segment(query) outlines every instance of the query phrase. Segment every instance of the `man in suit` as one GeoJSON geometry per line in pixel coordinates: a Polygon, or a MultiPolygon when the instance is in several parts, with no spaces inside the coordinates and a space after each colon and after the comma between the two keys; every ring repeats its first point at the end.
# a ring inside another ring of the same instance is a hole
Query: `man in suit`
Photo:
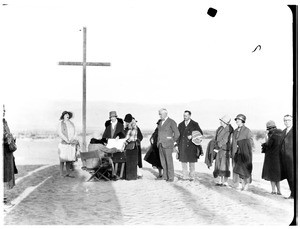
{"type": "Polygon", "coordinates": [[[163,175],[162,179],[166,180],[168,182],[173,182],[174,180],[174,168],[172,154],[174,147],[177,147],[176,141],[178,140],[180,134],[175,121],[168,117],[168,113],[166,109],[165,110],[164,108],[159,110],[160,121],[158,125],[158,137],[157,144],[159,149],[159,153],[162,167],[163,167],[163,175]]]}
{"type": "Polygon", "coordinates": [[[294,159],[293,138],[293,131],[292,120],[293,120],[291,115],[285,115],[284,118],[284,123],[286,127],[287,128],[283,130],[281,142],[281,148],[280,146],[281,151],[282,175],[282,179],[287,179],[291,193],[289,197],[286,198],[289,199],[294,199],[295,189],[294,182],[295,184],[294,175],[294,159]]]}
{"type": "Polygon", "coordinates": [[[195,163],[198,160],[200,151],[196,145],[192,142],[192,132],[195,131],[199,131],[203,136],[203,133],[200,127],[199,128],[199,124],[191,119],[191,111],[186,110],[183,115],[184,119],[178,126],[179,132],[180,132],[180,136],[177,142],[178,143],[179,153],[179,161],[182,163],[183,177],[184,180],[194,180],[195,174],[195,163]],[[189,164],[189,168],[190,172],[188,174],[188,162],[189,164]]]}

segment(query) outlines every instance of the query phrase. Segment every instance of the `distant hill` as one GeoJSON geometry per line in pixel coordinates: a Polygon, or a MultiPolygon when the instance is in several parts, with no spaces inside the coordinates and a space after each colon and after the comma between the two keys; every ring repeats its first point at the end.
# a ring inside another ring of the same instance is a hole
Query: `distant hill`
{"type": "MultiPolygon", "coordinates": [[[[145,131],[150,131],[155,129],[158,118],[158,110],[162,107],[168,108],[169,116],[178,123],[183,120],[182,116],[184,110],[188,109],[192,111],[192,118],[197,121],[202,129],[209,130],[215,130],[219,125],[219,118],[225,114],[232,116],[232,126],[236,127],[233,119],[239,113],[244,113],[247,117],[247,127],[254,129],[265,129],[265,123],[272,118],[277,124],[279,128],[283,128],[283,115],[288,114],[291,109],[285,104],[278,105],[275,101],[258,99],[240,100],[204,100],[187,103],[175,103],[166,105],[158,104],[146,104],[120,103],[105,101],[87,101],[87,129],[91,132],[102,132],[104,128],[104,123],[108,118],[108,112],[115,109],[122,119],[127,113],[131,113],[138,121],[138,125],[145,131]]],[[[31,130],[56,130],[58,124],[58,120],[63,110],[73,111],[74,115],[73,120],[79,132],[81,132],[82,113],[81,115],[81,101],[57,101],[31,102],[31,101],[20,104],[9,104],[6,106],[7,112],[7,119],[12,130],[18,131],[31,130]]]]}

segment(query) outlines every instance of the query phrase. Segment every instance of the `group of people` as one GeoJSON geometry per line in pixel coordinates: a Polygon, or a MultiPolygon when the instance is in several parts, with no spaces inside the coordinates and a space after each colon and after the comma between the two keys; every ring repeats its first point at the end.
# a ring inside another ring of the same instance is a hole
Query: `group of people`
{"type": "MultiPolygon", "coordinates": [[[[100,144],[103,146],[97,148],[105,153],[115,153],[119,152],[116,148],[109,150],[106,146],[108,139],[125,139],[125,147],[126,155],[125,176],[126,180],[133,180],[142,178],[142,174],[140,168],[142,168],[142,162],[141,141],[144,139],[141,131],[137,125],[137,121],[131,114],[127,114],[124,119],[118,118],[116,110],[109,112],[109,119],[105,123],[105,129],[101,139],[92,138],[89,144],[100,144]]],[[[73,116],[72,112],[64,111],[61,116],[58,128],[58,134],[61,139],[61,141],[58,146],[58,151],[60,163],[60,170],[61,176],[73,178],[75,177],[71,174],[73,170],[73,162],[75,162],[79,156],[79,152],[80,148],[78,140],[76,140],[76,133],[74,123],[70,120],[73,116]],[[64,166],[66,166],[66,174],[64,174],[64,166]]],[[[117,174],[113,174],[114,179],[120,179],[117,174]]]]}
{"type": "MultiPolygon", "coordinates": [[[[144,159],[158,169],[159,174],[156,179],[170,182],[174,182],[174,175],[173,152],[177,152],[177,159],[181,162],[182,166],[183,180],[195,180],[195,164],[198,160],[200,156],[204,155],[201,143],[203,133],[198,123],[191,119],[192,111],[186,110],[183,115],[184,120],[178,125],[174,120],[169,117],[167,109],[159,109],[159,119],[155,130],[150,139],[151,145],[144,159]]],[[[249,185],[252,181],[252,162],[254,147],[253,135],[250,129],[245,126],[246,120],[246,116],[242,114],[238,114],[235,119],[237,127],[235,130],[230,124],[231,118],[227,115],[220,118],[220,126],[216,131],[216,135],[209,143],[206,150],[205,161],[209,169],[214,164],[213,176],[220,179],[215,185],[222,186],[228,186],[228,178],[231,176],[230,165],[231,160],[232,167],[233,187],[240,190],[247,190],[249,185]]],[[[262,144],[262,151],[265,155],[262,178],[271,182],[272,194],[281,195],[280,186],[280,181],[287,179],[292,194],[288,198],[294,199],[294,177],[292,116],[287,114],[284,118],[284,123],[287,128],[283,131],[277,129],[274,121],[267,122],[267,131],[266,142],[262,144]]],[[[133,180],[142,178],[142,161],[141,142],[143,138],[141,131],[137,125],[137,121],[131,114],[127,114],[124,119],[118,118],[116,111],[109,112],[109,120],[105,122],[105,130],[100,141],[105,145],[108,139],[126,139],[126,145],[125,149],[126,155],[125,175],[127,180],[133,180]]],[[[59,129],[59,135],[62,140],[59,146],[59,154],[67,154],[61,152],[68,152],[73,155],[71,159],[67,159],[60,156],[61,164],[61,174],[64,162],[67,162],[67,176],[72,177],[70,173],[72,166],[71,162],[76,160],[76,153],[79,149],[79,142],[74,138],[75,134],[74,124],[70,120],[72,113],[66,111],[62,114],[59,129]]],[[[92,141],[97,142],[93,138],[92,141]]]]}

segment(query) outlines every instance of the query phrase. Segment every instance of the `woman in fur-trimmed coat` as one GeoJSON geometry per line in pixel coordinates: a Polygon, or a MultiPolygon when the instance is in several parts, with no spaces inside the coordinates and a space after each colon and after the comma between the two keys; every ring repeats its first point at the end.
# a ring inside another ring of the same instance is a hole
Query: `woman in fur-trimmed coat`
{"type": "Polygon", "coordinates": [[[220,125],[221,125],[217,130],[216,132],[215,143],[214,151],[217,153],[215,162],[215,166],[213,174],[215,178],[220,177],[220,181],[216,184],[218,185],[222,185],[226,186],[228,185],[227,181],[230,176],[230,171],[229,167],[230,163],[230,142],[233,131],[234,131],[232,127],[229,123],[230,123],[230,118],[227,116],[225,116],[220,119],[220,125]]]}

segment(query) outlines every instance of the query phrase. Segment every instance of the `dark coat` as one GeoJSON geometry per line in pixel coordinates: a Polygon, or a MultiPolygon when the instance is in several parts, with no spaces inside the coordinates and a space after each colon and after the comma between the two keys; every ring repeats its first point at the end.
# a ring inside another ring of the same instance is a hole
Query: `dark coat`
{"type": "MultiPolygon", "coordinates": [[[[152,138],[152,143],[149,148],[144,158],[144,160],[151,164],[157,168],[162,169],[162,167],[159,154],[159,148],[157,147],[158,129],[159,128],[156,128],[150,139],[150,143],[152,138]]],[[[159,120],[157,123],[158,126],[159,122],[159,120]]]]}
{"type": "Polygon", "coordinates": [[[268,140],[267,142],[262,144],[262,153],[265,153],[265,157],[263,167],[262,174],[262,178],[268,181],[270,181],[277,182],[282,180],[281,175],[281,169],[280,148],[280,141],[282,137],[282,131],[279,129],[274,129],[269,131],[268,136],[268,140]]]}
{"type": "Polygon", "coordinates": [[[237,151],[237,141],[245,139],[249,139],[253,151],[255,146],[254,147],[253,135],[250,129],[243,125],[238,132],[238,128],[234,130],[232,138],[232,139],[231,153],[232,159],[237,151]]]}
{"type": "Polygon", "coordinates": [[[284,129],[282,133],[282,136],[280,146],[280,150],[282,169],[282,179],[294,180],[294,159],[293,140],[293,126],[290,131],[286,134],[287,129],[284,129]]]}
{"type": "Polygon", "coordinates": [[[235,152],[234,162],[235,160],[235,165],[232,171],[240,176],[240,178],[245,179],[250,178],[250,184],[252,180],[252,167],[253,169],[252,160],[252,147],[251,140],[249,139],[244,139],[242,140],[237,141],[238,149],[236,153],[235,152]]]}
{"type": "Polygon", "coordinates": [[[213,140],[209,141],[206,151],[205,158],[205,163],[208,167],[209,169],[212,165],[213,161],[216,157],[216,152],[214,150],[216,143],[215,139],[211,139],[213,140]]]}
{"type": "Polygon", "coordinates": [[[178,128],[180,135],[177,142],[178,143],[179,155],[179,161],[182,162],[197,162],[198,157],[197,154],[197,150],[198,146],[195,145],[192,141],[192,139],[188,139],[189,134],[191,136],[193,131],[199,131],[202,135],[203,133],[197,122],[190,120],[189,124],[185,127],[185,121],[181,122],[178,126],[178,128]]]}
{"type": "Polygon", "coordinates": [[[123,120],[119,118],[117,119],[118,121],[116,127],[116,128],[115,132],[113,136],[111,136],[111,121],[109,120],[108,119],[105,123],[105,128],[106,128],[103,134],[102,138],[104,138],[106,139],[119,137],[121,140],[121,138],[125,138],[124,129],[123,120]]]}
{"type": "Polygon", "coordinates": [[[3,149],[3,179],[5,186],[5,188],[10,189],[14,187],[15,185],[15,176],[18,172],[15,163],[15,159],[13,154],[14,150],[11,149],[10,144],[15,144],[15,140],[10,132],[8,125],[5,119],[3,119],[3,141],[2,145],[3,149]]]}

